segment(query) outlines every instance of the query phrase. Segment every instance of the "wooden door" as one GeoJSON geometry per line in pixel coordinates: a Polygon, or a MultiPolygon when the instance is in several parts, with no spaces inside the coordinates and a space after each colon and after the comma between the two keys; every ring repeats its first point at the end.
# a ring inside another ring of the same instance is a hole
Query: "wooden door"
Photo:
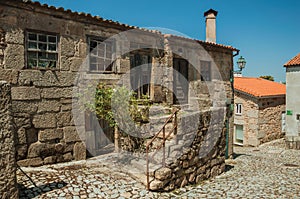
{"type": "Polygon", "coordinates": [[[86,144],[87,148],[90,153],[90,156],[95,156],[108,153],[113,151],[114,149],[114,129],[108,125],[106,121],[102,119],[98,119],[94,114],[90,113],[86,113],[85,125],[87,137],[86,135],[86,144]]]}

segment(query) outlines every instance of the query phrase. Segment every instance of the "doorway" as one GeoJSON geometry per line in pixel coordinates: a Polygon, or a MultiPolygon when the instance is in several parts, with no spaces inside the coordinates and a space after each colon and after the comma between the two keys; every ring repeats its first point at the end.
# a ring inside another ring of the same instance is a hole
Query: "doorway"
{"type": "Polygon", "coordinates": [[[176,104],[187,104],[188,102],[189,87],[188,76],[188,61],[184,59],[180,58],[174,58],[173,61],[173,69],[174,67],[173,76],[173,103],[176,104]]]}

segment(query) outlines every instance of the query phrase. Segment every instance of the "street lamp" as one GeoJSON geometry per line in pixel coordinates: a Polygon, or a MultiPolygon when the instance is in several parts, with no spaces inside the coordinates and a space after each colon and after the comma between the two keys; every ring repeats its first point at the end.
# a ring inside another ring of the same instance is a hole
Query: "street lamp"
{"type": "Polygon", "coordinates": [[[241,56],[240,57],[237,61],[237,63],[239,70],[233,72],[234,76],[239,77],[243,76],[242,75],[242,69],[245,68],[246,62],[245,58],[241,56]]]}
{"type": "Polygon", "coordinates": [[[238,68],[239,66],[239,68],[241,72],[244,67],[245,69],[246,62],[245,58],[241,56],[240,57],[237,62],[238,68]]]}

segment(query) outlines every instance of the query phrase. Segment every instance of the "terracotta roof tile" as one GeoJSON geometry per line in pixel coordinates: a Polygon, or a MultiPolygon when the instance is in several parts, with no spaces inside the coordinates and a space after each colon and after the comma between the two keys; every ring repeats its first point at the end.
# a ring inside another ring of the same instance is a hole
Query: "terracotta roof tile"
{"type": "Polygon", "coordinates": [[[300,65],[300,52],[299,54],[289,61],[284,65],[286,67],[300,65]]]}
{"type": "Polygon", "coordinates": [[[234,80],[234,89],[240,91],[247,93],[256,97],[265,97],[272,96],[285,95],[286,93],[286,86],[283,84],[267,80],[261,78],[245,77],[235,77],[234,80]]]}
{"type": "MultiPolygon", "coordinates": [[[[57,8],[58,7],[51,6],[47,4],[41,4],[41,3],[37,1],[27,0],[16,0],[27,4],[33,5],[39,7],[41,7],[55,11],[59,11],[64,12],[70,14],[77,15],[83,17],[85,17],[91,19],[98,20],[99,22],[103,22],[115,25],[123,26],[123,27],[131,29],[138,29],[143,31],[161,34],[161,32],[157,30],[153,30],[142,28],[136,26],[132,26],[127,24],[119,23],[121,22],[105,19],[99,16],[94,16],[89,13],[77,12],[73,12],[72,10],[68,9],[67,10],[61,7],[57,8]]],[[[229,49],[233,51],[239,51],[239,50],[231,46],[230,46],[219,44],[204,41],[193,39],[191,39],[201,44],[204,44],[217,47],[229,49]]],[[[188,39],[189,39],[191,38],[182,37],[183,38],[188,39]]],[[[175,37],[181,37],[180,35],[175,37]]],[[[171,35],[174,36],[176,35],[171,35]]]]}

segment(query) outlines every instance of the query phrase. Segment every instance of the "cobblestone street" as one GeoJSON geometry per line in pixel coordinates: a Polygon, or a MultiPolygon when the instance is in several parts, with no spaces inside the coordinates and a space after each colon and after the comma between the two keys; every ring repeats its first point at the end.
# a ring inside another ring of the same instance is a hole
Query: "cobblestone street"
{"type": "Polygon", "coordinates": [[[283,139],[268,143],[256,148],[246,147],[235,147],[235,159],[227,161],[226,172],[216,178],[203,182],[196,186],[188,186],[169,193],[159,193],[146,191],[145,186],[124,172],[120,172],[118,166],[110,163],[108,165],[103,157],[101,161],[92,159],[85,161],[31,168],[22,168],[27,175],[29,175],[37,187],[18,169],[18,182],[21,189],[20,194],[20,198],[300,198],[300,150],[285,150],[283,139]]]}

